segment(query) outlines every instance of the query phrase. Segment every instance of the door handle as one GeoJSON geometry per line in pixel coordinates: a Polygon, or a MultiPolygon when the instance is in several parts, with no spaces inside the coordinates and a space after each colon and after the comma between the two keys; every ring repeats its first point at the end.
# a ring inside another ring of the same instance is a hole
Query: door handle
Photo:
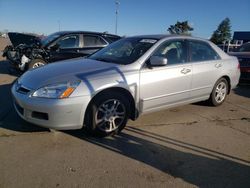
{"type": "Polygon", "coordinates": [[[216,62],[215,67],[218,68],[222,67],[222,64],[221,63],[217,63],[216,62]]]}
{"type": "Polygon", "coordinates": [[[182,74],[186,74],[192,71],[190,70],[192,69],[189,69],[183,68],[181,71],[182,74]]]}
{"type": "Polygon", "coordinates": [[[75,51],[78,53],[81,51],[78,49],[75,51]]]}

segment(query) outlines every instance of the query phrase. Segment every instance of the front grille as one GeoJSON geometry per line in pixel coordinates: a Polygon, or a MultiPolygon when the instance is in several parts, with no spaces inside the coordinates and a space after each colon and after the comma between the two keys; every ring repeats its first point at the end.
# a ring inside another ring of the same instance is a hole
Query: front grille
{"type": "Polygon", "coordinates": [[[47,113],[33,111],[32,113],[32,117],[35,118],[43,120],[48,120],[49,118],[47,113]]]}
{"type": "Polygon", "coordinates": [[[20,56],[18,52],[16,51],[9,51],[5,54],[7,54],[7,58],[12,61],[20,61],[20,56]]]}

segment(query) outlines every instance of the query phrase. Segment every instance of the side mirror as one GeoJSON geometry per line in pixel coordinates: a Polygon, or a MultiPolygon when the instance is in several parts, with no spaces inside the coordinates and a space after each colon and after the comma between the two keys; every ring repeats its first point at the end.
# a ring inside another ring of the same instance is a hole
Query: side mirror
{"type": "Polygon", "coordinates": [[[56,43],[56,44],[53,45],[49,48],[53,51],[55,51],[59,49],[60,47],[60,45],[56,43]]]}
{"type": "Polygon", "coordinates": [[[167,58],[159,56],[154,56],[150,57],[150,65],[153,66],[163,66],[167,65],[167,60],[168,62],[167,58]]]}

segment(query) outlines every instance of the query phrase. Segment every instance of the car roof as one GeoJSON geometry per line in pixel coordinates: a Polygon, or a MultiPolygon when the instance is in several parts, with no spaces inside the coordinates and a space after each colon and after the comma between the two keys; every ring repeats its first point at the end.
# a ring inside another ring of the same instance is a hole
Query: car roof
{"type": "Polygon", "coordinates": [[[60,31],[58,32],[53,33],[56,34],[60,35],[73,34],[80,34],[78,33],[85,34],[94,34],[103,36],[114,37],[119,37],[120,39],[120,36],[112,34],[111,34],[104,32],[100,32],[86,31],[60,31]]]}
{"type": "Polygon", "coordinates": [[[190,36],[189,35],[185,35],[169,34],[156,34],[152,35],[140,35],[128,37],[129,38],[143,38],[154,39],[161,40],[159,39],[170,38],[181,38],[190,39],[194,39],[198,40],[207,41],[207,40],[202,38],[190,36]]]}

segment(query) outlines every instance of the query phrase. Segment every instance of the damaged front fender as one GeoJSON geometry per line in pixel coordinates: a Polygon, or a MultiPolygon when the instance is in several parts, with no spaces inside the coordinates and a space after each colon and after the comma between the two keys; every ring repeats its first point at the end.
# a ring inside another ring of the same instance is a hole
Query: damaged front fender
{"type": "Polygon", "coordinates": [[[45,60],[45,62],[48,56],[49,56],[47,51],[40,45],[40,43],[36,37],[22,34],[14,33],[8,33],[9,37],[12,44],[13,45],[6,46],[3,52],[2,56],[9,60],[12,65],[16,68],[24,72],[27,66],[33,59],[40,58],[45,60]]]}

